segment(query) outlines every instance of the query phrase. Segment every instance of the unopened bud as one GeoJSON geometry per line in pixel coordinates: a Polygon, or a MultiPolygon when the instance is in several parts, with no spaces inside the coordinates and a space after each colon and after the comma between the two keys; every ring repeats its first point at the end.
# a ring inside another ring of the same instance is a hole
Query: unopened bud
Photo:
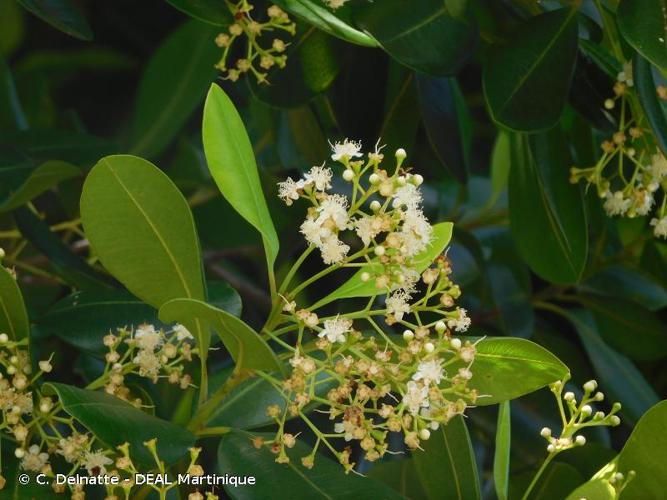
{"type": "Polygon", "coordinates": [[[460,349],[462,344],[460,339],[456,338],[455,338],[451,340],[450,344],[453,349],[458,350],[460,349]]]}
{"type": "Polygon", "coordinates": [[[547,438],[551,436],[552,435],[552,431],[550,428],[546,427],[545,427],[541,429],[540,435],[543,437],[547,438]]]}
{"type": "Polygon", "coordinates": [[[444,321],[440,320],[436,322],[435,327],[436,332],[437,332],[441,334],[446,330],[446,325],[444,321]]]}
{"type": "Polygon", "coordinates": [[[414,333],[410,330],[406,329],[403,333],[403,336],[404,340],[409,341],[413,339],[414,337],[414,333]]]}
{"type": "Polygon", "coordinates": [[[395,153],[395,157],[400,161],[404,160],[405,159],[407,155],[406,151],[402,148],[398,148],[395,153]]]}
{"type": "Polygon", "coordinates": [[[345,169],[347,170],[344,170],[343,175],[342,174],[344,180],[349,182],[353,180],[354,178],[354,174],[353,170],[349,169],[345,169]]]}
{"type": "Polygon", "coordinates": [[[590,380],[584,384],[583,387],[586,392],[593,392],[597,387],[597,382],[594,380],[590,380]]]}
{"type": "Polygon", "coordinates": [[[380,202],[376,200],[375,200],[371,202],[370,207],[373,212],[377,212],[381,209],[381,205],[382,206],[380,202]]]}
{"type": "Polygon", "coordinates": [[[586,438],[582,435],[578,435],[575,439],[575,443],[580,446],[583,446],[586,442],[586,438]]]}
{"type": "Polygon", "coordinates": [[[423,440],[427,440],[429,439],[431,434],[429,430],[427,429],[421,429],[419,433],[419,438],[423,440]]]}

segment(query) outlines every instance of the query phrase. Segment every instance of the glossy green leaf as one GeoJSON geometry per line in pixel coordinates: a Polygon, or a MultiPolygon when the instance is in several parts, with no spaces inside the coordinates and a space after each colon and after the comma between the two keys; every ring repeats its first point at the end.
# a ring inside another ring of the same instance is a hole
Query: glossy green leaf
{"type": "Polygon", "coordinates": [[[27,314],[21,292],[16,281],[6,268],[0,264],[0,333],[5,333],[13,340],[20,340],[29,336],[30,328],[27,314]]]}
{"type": "Polygon", "coordinates": [[[527,269],[518,267],[514,270],[509,266],[492,261],[486,268],[486,275],[494,301],[500,312],[500,323],[507,335],[525,338],[532,337],[535,322],[534,313],[530,305],[530,277],[527,269]]]}
{"type": "MultiPolygon", "coordinates": [[[[334,301],[348,298],[363,297],[370,297],[378,294],[378,290],[372,280],[365,282],[361,280],[361,274],[365,272],[376,274],[375,271],[381,267],[380,262],[373,262],[361,268],[346,282],[333,292],[316,303],[312,308],[315,309],[334,301]]],[[[449,222],[445,222],[434,225],[433,238],[430,247],[415,257],[415,264],[414,269],[420,273],[428,267],[445,249],[451,240],[453,224],[449,222]]]]}
{"type": "Polygon", "coordinates": [[[225,27],[233,23],[233,17],[226,3],[218,0],[167,0],[167,2],[177,9],[194,18],[217,26],[225,27]]]}
{"type": "Polygon", "coordinates": [[[656,141],[663,154],[667,156],[667,117],[664,109],[657,95],[656,88],[656,84],[654,80],[650,63],[645,59],[637,54],[633,60],[633,79],[638,98],[651,129],[655,136],[656,141]]]}
{"type": "MultiPolygon", "coordinates": [[[[8,453],[4,453],[0,458],[2,461],[2,476],[7,481],[0,493],[0,497],[4,500],[22,500],[29,499],[52,500],[62,500],[62,494],[57,494],[51,486],[46,484],[40,486],[36,480],[37,473],[30,473],[30,482],[27,484],[21,484],[18,479],[21,474],[25,472],[20,466],[21,461],[8,453]]],[[[9,446],[3,444],[3,451],[8,451],[9,446]]]]}
{"type": "Polygon", "coordinates": [[[603,70],[608,76],[615,79],[620,71],[622,71],[622,64],[608,51],[604,47],[589,40],[583,39],[579,39],[579,45],[581,50],[597,64],[599,68],[603,70]]]}
{"type": "Polygon", "coordinates": [[[656,311],[667,306],[667,290],[660,283],[647,273],[624,266],[614,265],[602,270],[588,279],[580,285],[580,289],[589,292],[593,292],[601,295],[618,297],[635,302],[644,306],[651,311],[656,311]]]}
{"type": "Polygon", "coordinates": [[[0,198],[0,213],[12,210],[22,205],[64,180],[75,177],[81,174],[81,170],[73,165],[65,162],[55,160],[46,162],[36,166],[30,164],[18,165],[0,170],[0,175],[3,179],[3,187],[0,191],[0,197],[4,193],[4,198],[0,198]],[[19,185],[15,189],[11,187],[19,185]]]}
{"type": "MultiPolygon", "coordinates": [[[[583,479],[579,471],[570,465],[560,462],[552,462],[545,470],[534,487],[528,499],[533,500],[561,500],[567,496],[572,490],[582,483],[583,479]]],[[[510,498],[521,498],[535,474],[537,470],[532,470],[513,478],[510,490],[510,498]]],[[[598,497],[586,497],[590,500],[598,500],[598,497]]],[[[581,496],[577,499],[581,500],[581,496]]]]}
{"type": "Polygon", "coordinates": [[[203,132],[203,141],[206,156],[211,173],[223,195],[236,211],[262,234],[270,276],[278,253],[279,241],[262,190],[252,146],[242,121],[232,102],[220,87],[212,85],[209,91],[204,109],[203,132]]]}
{"type": "Polygon", "coordinates": [[[217,31],[214,27],[195,21],[189,21],[172,33],[157,50],[148,64],[140,80],[131,137],[131,154],[154,157],[163,151],[179,131],[195,109],[201,102],[216,72],[214,65],[220,57],[220,49],[215,45],[214,40],[217,31]]]}
{"type": "Polygon", "coordinates": [[[499,404],[498,420],[496,428],[495,447],[493,469],[494,482],[495,490],[498,500],[507,500],[508,496],[509,481],[510,463],[511,435],[511,410],[509,400],[499,404]]]}
{"type": "Polygon", "coordinates": [[[603,478],[597,478],[590,480],[578,487],[567,496],[566,500],[580,500],[583,498],[599,500],[614,500],[617,498],[615,490],[609,483],[608,481],[603,478]]]}
{"type": "Polygon", "coordinates": [[[178,321],[183,323],[187,321],[200,320],[211,326],[218,334],[232,357],[236,362],[239,370],[254,369],[282,371],[282,366],[268,344],[251,328],[243,321],[224,311],[199,300],[182,298],[184,299],[175,299],[166,303],[160,308],[159,317],[164,322],[171,322],[178,321]]]}
{"type": "Polygon", "coordinates": [[[660,320],[659,316],[640,305],[622,298],[610,297],[603,297],[598,295],[587,294],[578,296],[580,303],[593,313],[600,335],[609,346],[632,359],[640,361],[652,361],[664,358],[667,354],[667,325],[660,320]]]}
{"type": "Polygon", "coordinates": [[[151,454],[143,443],[156,437],[159,458],[168,464],[172,464],[186,455],[195,442],[195,436],[185,429],[141,411],[130,404],[104,392],[91,391],[59,383],[47,383],[44,389],[56,394],[65,411],[88,429],[105,445],[114,448],[126,442],[130,444],[132,459],[143,468],[154,469],[156,465],[151,454]]]}
{"type": "Polygon", "coordinates": [[[360,2],[353,5],[355,20],[360,27],[372,35],[387,53],[399,62],[415,70],[435,76],[446,76],[455,74],[470,56],[477,40],[477,29],[472,20],[463,18],[448,11],[446,3],[440,0],[422,0],[418,2],[406,2],[402,0],[385,0],[381,2],[360,2]]]}
{"type": "Polygon", "coordinates": [[[328,9],[314,1],[308,0],[276,0],[275,3],[291,14],[329,34],[354,44],[369,47],[377,47],[377,42],[367,34],[354,28],[338,17],[328,9]]]}
{"type": "MultiPolygon", "coordinates": [[[[6,129],[9,130],[22,130],[27,128],[28,124],[17,93],[13,76],[8,65],[0,52],[0,130],[6,129]]],[[[3,3],[0,7],[1,10],[4,4],[3,3]]]]}
{"type": "Polygon", "coordinates": [[[399,493],[405,498],[415,500],[426,498],[426,494],[424,490],[412,459],[404,458],[403,459],[389,460],[374,464],[372,468],[368,473],[368,477],[380,481],[389,486],[399,493]]]}
{"type": "Polygon", "coordinates": [[[416,80],[420,106],[424,127],[430,143],[443,166],[460,182],[465,183],[468,177],[468,167],[470,159],[471,138],[471,119],[458,84],[454,78],[432,78],[422,75],[417,75],[416,80]]]}
{"type": "Polygon", "coordinates": [[[664,429],[667,421],[667,401],[661,401],[646,412],[640,419],[620,453],[618,459],[618,471],[626,474],[633,469],[636,473],[636,477],[629,484],[623,493],[622,498],[631,499],[635,498],[639,499],[660,498],[664,497],[665,491],[665,478],[667,478],[667,434],[664,429]]]}
{"type": "Polygon", "coordinates": [[[600,337],[596,330],[596,325],[590,313],[583,310],[569,310],[566,317],[572,322],[576,329],[598,377],[600,384],[608,394],[610,400],[620,402],[623,406],[621,412],[630,422],[636,422],[641,416],[646,411],[660,399],[638,369],[626,358],[609,347],[600,337]]]}
{"type": "Polygon", "coordinates": [[[577,49],[577,35],[576,8],[556,10],[530,18],[515,30],[508,41],[492,45],[485,59],[483,75],[483,84],[487,105],[492,118],[496,123],[514,130],[527,131],[547,129],[555,124],[564,108],[575,64],[577,49]]]}
{"type": "Polygon", "coordinates": [[[480,488],[476,462],[467,428],[463,417],[457,416],[451,420],[445,425],[441,425],[437,431],[432,431],[431,436],[427,441],[421,441],[423,451],[419,450],[413,453],[413,460],[428,500],[471,500],[480,498],[480,488]]]}
{"type": "Polygon", "coordinates": [[[421,115],[415,81],[415,74],[404,67],[393,63],[389,68],[387,91],[387,96],[385,100],[384,119],[379,135],[382,143],[386,145],[386,151],[395,151],[399,148],[403,148],[409,151],[413,151],[413,147],[421,121],[421,115]]]}
{"type": "Polygon", "coordinates": [[[617,10],[617,18],[619,28],[626,41],[644,57],[667,73],[667,0],[622,0],[619,4],[617,10]]]}
{"type": "Polygon", "coordinates": [[[19,0],[22,6],[44,21],[61,31],[71,36],[88,41],[93,39],[93,33],[88,23],[74,0],[19,0]]]}
{"type": "Polygon", "coordinates": [[[510,135],[506,132],[500,131],[497,136],[492,150],[490,171],[491,173],[491,180],[492,192],[486,207],[492,208],[497,202],[507,187],[511,163],[511,144],[510,135]]]}
{"type": "Polygon", "coordinates": [[[291,459],[289,464],[276,464],[274,454],[265,446],[258,449],[253,446],[253,437],[274,438],[274,434],[259,434],[240,431],[232,431],[222,436],[218,450],[218,472],[223,474],[231,470],[242,476],[255,476],[256,484],[225,488],[227,493],[235,500],[251,500],[259,498],[286,499],[320,499],[355,500],[361,498],[392,500],[403,498],[387,486],[372,479],[352,474],[345,474],[340,465],[323,456],[317,455],[313,469],[307,469],[301,465],[300,459],[311,453],[311,447],[299,440],[294,448],[287,451],[291,459]]]}
{"type": "Polygon", "coordinates": [[[547,133],[535,134],[528,137],[516,135],[512,137],[512,165],[509,178],[509,202],[511,227],[520,255],[537,274],[548,281],[560,284],[574,283],[579,280],[586,264],[588,247],[588,236],[586,214],[579,188],[569,183],[567,174],[570,164],[567,154],[567,146],[562,134],[558,129],[553,129],[547,133]]]}
{"type": "Polygon", "coordinates": [[[25,34],[25,20],[24,11],[17,2],[8,0],[0,1],[0,56],[8,57],[12,56],[24,40],[25,34]]]}

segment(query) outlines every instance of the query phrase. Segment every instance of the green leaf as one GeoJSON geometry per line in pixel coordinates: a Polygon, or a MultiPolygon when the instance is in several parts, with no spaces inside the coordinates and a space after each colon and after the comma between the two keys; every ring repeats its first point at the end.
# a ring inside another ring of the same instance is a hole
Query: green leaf
{"type": "MultiPolygon", "coordinates": [[[[570,465],[559,462],[552,462],[545,470],[534,487],[529,498],[532,500],[562,500],[566,496],[584,480],[579,471],[570,465]]],[[[510,498],[519,498],[526,490],[536,471],[529,471],[513,479],[510,489],[510,498]]],[[[584,497],[590,500],[598,500],[598,497],[584,497]]],[[[576,497],[580,500],[583,497],[576,497]]]]}
{"type": "Polygon", "coordinates": [[[470,158],[471,138],[471,117],[467,109],[460,89],[457,82],[454,78],[432,78],[422,75],[417,75],[416,80],[420,106],[426,133],[436,155],[445,168],[461,183],[466,183],[468,176],[468,167],[470,158]]]}
{"type": "Polygon", "coordinates": [[[416,500],[426,498],[426,494],[417,473],[414,463],[412,459],[405,458],[401,459],[384,461],[375,464],[369,472],[367,477],[383,482],[401,494],[404,498],[416,500]]]}
{"type": "Polygon", "coordinates": [[[626,41],[644,57],[667,73],[667,0],[622,0],[618,6],[617,13],[618,26],[626,41]]]}
{"type": "Polygon", "coordinates": [[[145,302],[157,308],[171,299],[183,297],[205,299],[200,251],[192,215],[186,200],[165,174],[151,163],[143,159],[127,155],[103,157],[90,172],[84,184],[81,200],[81,214],[85,232],[95,253],[108,271],[126,286],[128,290],[145,302]]]}
{"type": "Polygon", "coordinates": [[[406,2],[402,0],[384,0],[380,2],[358,2],[353,5],[355,20],[360,27],[374,37],[388,54],[404,65],[421,72],[436,76],[446,76],[455,74],[472,53],[477,40],[477,29],[472,21],[461,17],[459,12],[453,13],[449,12],[446,3],[440,0],[422,0],[418,2],[406,2]]]}
{"type": "Polygon", "coordinates": [[[651,276],[641,271],[619,265],[613,265],[602,270],[588,279],[579,286],[581,290],[602,295],[618,297],[641,304],[651,311],[656,311],[667,306],[667,290],[656,280],[651,276]]]}
{"type": "Polygon", "coordinates": [[[569,183],[567,172],[570,165],[565,140],[560,130],[553,128],[550,132],[528,136],[513,135],[512,162],[509,179],[509,200],[511,228],[520,254],[536,274],[549,281],[560,284],[570,284],[579,281],[586,264],[588,245],[588,235],[585,209],[579,188],[569,183]]]}
{"type": "Polygon", "coordinates": [[[167,2],[177,9],[196,19],[218,26],[226,27],[234,22],[231,12],[226,3],[218,0],[167,0],[167,2]]]}
{"type": "Polygon", "coordinates": [[[609,77],[616,79],[618,73],[622,71],[622,65],[613,55],[602,46],[589,40],[583,39],[579,39],[579,45],[582,51],[596,63],[598,67],[604,71],[609,77]]]}
{"type": "Polygon", "coordinates": [[[387,88],[387,96],[385,100],[384,119],[379,135],[386,146],[386,151],[395,151],[401,147],[410,152],[414,144],[421,121],[421,115],[415,81],[415,74],[404,67],[397,64],[390,64],[387,88]]]}
{"type": "Polygon", "coordinates": [[[493,208],[500,198],[500,197],[507,187],[511,162],[511,142],[510,135],[504,131],[499,131],[494,144],[491,156],[491,180],[492,192],[487,204],[487,208],[493,208]]]}
{"type": "Polygon", "coordinates": [[[498,500],[507,500],[508,496],[510,463],[511,435],[511,410],[509,401],[500,403],[499,408],[498,419],[496,428],[495,447],[493,471],[495,490],[498,500]]]}
{"type": "Polygon", "coordinates": [[[232,102],[220,87],[212,85],[207,96],[204,110],[203,131],[204,148],[210,171],[222,194],[235,210],[261,233],[264,244],[269,270],[271,274],[279,248],[278,238],[263,194],[251,143],[241,119],[232,102]]]}
{"type": "Polygon", "coordinates": [[[282,366],[274,353],[265,341],[251,328],[241,320],[222,310],[198,300],[182,298],[169,301],[160,308],[159,317],[165,323],[176,321],[185,322],[189,320],[202,320],[216,331],[232,357],[236,361],[238,370],[253,369],[282,371],[282,366]]]}
{"type": "Polygon", "coordinates": [[[509,41],[492,45],[486,57],[483,70],[483,86],[487,104],[492,118],[496,123],[514,130],[532,131],[550,128],[557,122],[565,105],[575,65],[577,49],[577,26],[576,17],[577,9],[558,9],[530,18],[514,30],[509,41]]]}
{"type": "Polygon", "coordinates": [[[644,412],[659,400],[657,394],[644,378],[640,371],[625,357],[619,354],[604,343],[597,332],[595,323],[590,313],[583,310],[568,310],[566,316],[575,327],[600,381],[600,385],[605,388],[612,401],[619,401],[623,406],[621,412],[631,422],[636,422],[644,412]]]}
{"type": "MultiPolygon", "coordinates": [[[[477,344],[477,352],[471,369],[473,376],[469,383],[470,387],[475,389],[479,392],[480,396],[476,403],[479,406],[486,406],[514,399],[539,389],[558,380],[562,380],[568,376],[569,372],[568,367],[560,361],[557,357],[541,346],[525,339],[506,337],[487,337],[480,340],[477,344]]],[[[455,364],[452,369],[458,369],[459,365],[455,364]]]]}
{"type": "Polygon", "coordinates": [[[657,94],[651,66],[647,60],[638,55],[636,55],[633,61],[633,78],[634,84],[639,100],[651,129],[655,136],[656,141],[663,155],[667,155],[667,117],[657,94]]]}
{"type": "Polygon", "coordinates": [[[355,500],[361,498],[376,498],[386,500],[399,500],[401,496],[388,487],[372,479],[352,474],[345,474],[341,465],[323,456],[316,456],[314,468],[307,469],[301,465],[300,458],[309,455],[311,448],[298,439],[296,446],[287,452],[291,459],[289,464],[276,464],[274,454],[265,446],[258,449],[252,444],[253,437],[261,437],[268,440],[275,438],[274,434],[258,434],[239,431],[232,431],[222,436],[218,450],[218,467],[220,474],[234,469],[235,474],[257,477],[256,484],[227,488],[226,492],[234,499],[249,500],[260,498],[291,499],[320,499],[355,500]]]}
{"type": "Polygon", "coordinates": [[[186,23],[171,34],[157,50],[149,62],[140,82],[131,136],[132,154],[155,157],[165,149],[184,124],[201,101],[216,72],[214,65],[220,57],[220,49],[213,43],[217,30],[210,26],[193,20],[186,23]]]}
{"type": "Polygon", "coordinates": [[[73,0],[19,0],[22,6],[50,25],[67,34],[85,41],[89,41],[93,39],[93,33],[87,21],[73,0]]]}
{"type": "MultiPolygon", "coordinates": [[[[0,493],[0,497],[4,500],[23,500],[27,499],[54,500],[62,500],[62,494],[57,494],[49,484],[39,485],[36,480],[37,473],[30,473],[30,482],[27,484],[21,484],[18,479],[21,474],[25,472],[20,466],[21,461],[12,454],[4,453],[0,458],[2,462],[2,476],[7,481],[0,493]]],[[[5,445],[2,450],[7,452],[10,447],[5,445]]]]}
{"type": "MultiPolygon", "coordinates": [[[[4,128],[11,130],[23,130],[28,128],[28,123],[19,100],[11,70],[0,52],[0,131],[4,128]]],[[[0,9],[2,9],[3,5],[0,5],[0,9]]]]}
{"type": "Polygon", "coordinates": [[[636,476],[623,492],[622,498],[633,499],[663,498],[665,493],[665,478],[667,478],[667,434],[665,430],[665,422],[667,422],[667,401],[661,401],[646,412],[637,423],[630,437],[625,444],[618,457],[618,470],[626,475],[632,470],[636,471],[636,476]]]}
{"type": "Polygon", "coordinates": [[[578,487],[568,495],[566,500],[581,500],[582,498],[600,500],[615,500],[617,497],[614,488],[610,485],[608,481],[603,478],[594,478],[578,487]]]}
{"type": "Polygon", "coordinates": [[[6,333],[10,339],[17,341],[29,337],[30,329],[29,322],[22,295],[17,283],[11,274],[0,264],[0,333],[6,333]]]}
{"type": "Polygon", "coordinates": [[[579,302],[593,313],[600,335],[608,345],[634,360],[643,361],[652,361],[661,359],[667,355],[667,325],[661,321],[658,315],[638,304],[621,298],[585,294],[578,297],[579,302]]]}
{"type": "Polygon", "coordinates": [[[422,451],[416,451],[413,455],[413,460],[428,500],[446,500],[453,499],[464,500],[480,498],[480,488],[476,462],[466,425],[462,416],[456,416],[446,425],[441,425],[437,431],[432,431],[431,436],[428,440],[421,442],[422,451]]]}
{"type": "Polygon", "coordinates": [[[369,47],[377,47],[377,42],[367,34],[360,31],[354,28],[335,15],[328,9],[310,0],[276,0],[275,3],[291,14],[329,34],[354,44],[369,47]]]}
{"type": "MultiPolygon", "coordinates": [[[[334,301],[349,298],[378,296],[378,290],[372,280],[365,282],[361,280],[361,274],[365,272],[369,272],[373,274],[381,268],[380,262],[373,262],[361,268],[347,281],[333,292],[322,299],[312,306],[312,309],[316,309],[324,305],[334,301]]],[[[430,247],[415,257],[415,264],[414,269],[420,273],[428,267],[445,249],[451,240],[453,224],[449,222],[444,222],[433,225],[433,238],[430,247]]]]}
{"type": "Polygon", "coordinates": [[[169,464],[173,464],[188,453],[188,449],[194,445],[195,439],[193,434],[181,427],[143,412],[126,402],[106,393],[81,389],[61,383],[49,383],[44,386],[47,392],[57,395],[65,411],[92,432],[96,438],[109,447],[114,448],[126,442],[130,444],[130,450],[133,460],[143,468],[154,469],[155,463],[151,453],[142,443],[157,437],[157,447],[160,459],[169,464]]]}
{"type": "Polygon", "coordinates": [[[26,203],[64,180],[72,178],[81,174],[81,170],[75,166],[65,162],[55,160],[36,165],[26,164],[0,169],[0,176],[3,180],[3,187],[0,191],[0,213],[12,210],[26,203]]]}

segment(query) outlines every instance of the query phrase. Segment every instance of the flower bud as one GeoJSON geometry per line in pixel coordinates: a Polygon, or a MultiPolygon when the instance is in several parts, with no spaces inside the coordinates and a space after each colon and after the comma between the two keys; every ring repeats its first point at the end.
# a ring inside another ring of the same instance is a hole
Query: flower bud
{"type": "Polygon", "coordinates": [[[547,447],[548,454],[549,453],[553,453],[556,449],[554,445],[553,444],[549,444],[547,447]]]}
{"type": "Polygon", "coordinates": [[[586,417],[590,416],[592,413],[592,407],[589,405],[584,405],[581,409],[581,414],[586,417]]]}
{"type": "Polygon", "coordinates": [[[441,334],[446,330],[446,325],[444,321],[440,320],[436,322],[435,327],[436,332],[437,332],[441,334]]]}
{"type": "Polygon", "coordinates": [[[410,330],[406,329],[403,333],[403,339],[407,341],[409,341],[413,339],[414,337],[414,333],[410,330]]]}
{"type": "Polygon", "coordinates": [[[621,421],[619,417],[615,415],[613,415],[609,417],[609,422],[610,420],[611,425],[616,426],[620,425],[621,421]]]}
{"type": "Polygon", "coordinates": [[[431,434],[429,430],[427,429],[421,429],[419,433],[419,438],[423,440],[427,440],[429,439],[431,434]]]}
{"type": "Polygon", "coordinates": [[[25,450],[24,450],[21,448],[16,448],[14,453],[16,457],[17,458],[21,459],[22,458],[25,456],[25,450]]]}
{"type": "Polygon", "coordinates": [[[381,208],[382,206],[380,202],[376,200],[375,200],[371,202],[370,207],[373,212],[378,212],[381,208]]]}
{"type": "Polygon", "coordinates": [[[424,180],[423,176],[419,174],[414,174],[416,175],[413,175],[412,179],[415,186],[420,186],[422,183],[423,185],[424,180]]]}
{"type": "Polygon", "coordinates": [[[428,342],[424,344],[424,350],[428,353],[432,353],[435,349],[434,343],[428,342]]]}
{"type": "Polygon", "coordinates": [[[1,335],[0,333],[0,344],[3,344],[8,342],[9,340],[9,338],[7,334],[6,333],[2,333],[1,335]]]}
{"type": "Polygon", "coordinates": [[[366,282],[369,281],[370,277],[370,274],[367,272],[362,272],[361,276],[360,277],[362,282],[366,282]]]}
{"type": "Polygon", "coordinates": [[[599,402],[604,400],[604,394],[601,392],[597,392],[594,397],[594,400],[599,402]]]}
{"type": "Polygon", "coordinates": [[[583,446],[586,442],[586,438],[582,435],[578,435],[575,439],[575,444],[581,446],[583,446]]]}
{"type": "Polygon", "coordinates": [[[456,350],[458,350],[460,349],[462,344],[460,339],[456,338],[453,338],[450,342],[451,347],[456,350]]]}
{"type": "Polygon", "coordinates": [[[609,99],[611,98],[604,100],[604,107],[609,110],[613,109],[615,104],[613,99],[609,99]]]}
{"type": "Polygon", "coordinates": [[[597,387],[597,382],[594,380],[590,380],[584,384],[583,387],[586,392],[593,392],[597,387]]]}
{"type": "Polygon", "coordinates": [[[373,185],[375,185],[379,183],[381,179],[380,180],[380,176],[374,173],[369,176],[369,182],[373,185]]]}
{"type": "Polygon", "coordinates": [[[566,392],[563,399],[568,402],[574,401],[575,400],[575,396],[573,392],[566,392]]]}
{"type": "Polygon", "coordinates": [[[551,436],[552,434],[551,428],[545,427],[541,429],[540,435],[543,437],[547,438],[551,436]]]}
{"type": "Polygon", "coordinates": [[[353,180],[354,178],[354,174],[353,170],[349,169],[345,169],[342,176],[344,180],[349,182],[353,180]]]}
{"type": "Polygon", "coordinates": [[[407,155],[406,151],[402,148],[398,148],[395,153],[395,157],[400,161],[404,160],[405,159],[407,155]]]}
{"type": "Polygon", "coordinates": [[[374,251],[375,255],[379,256],[383,256],[385,253],[385,249],[383,246],[379,245],[375,247],[374,251]]]}

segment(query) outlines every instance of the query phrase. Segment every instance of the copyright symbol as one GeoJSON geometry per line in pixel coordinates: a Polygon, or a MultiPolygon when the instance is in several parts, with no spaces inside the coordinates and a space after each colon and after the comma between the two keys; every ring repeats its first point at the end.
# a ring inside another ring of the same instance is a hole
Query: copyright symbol
{"type": "Polygon", "coordinates": [[[24,473],[19,475],[18,480],[21,485],[25,485],[29,484],[30,480],[30,476],[29,475],[24,473]]]}

